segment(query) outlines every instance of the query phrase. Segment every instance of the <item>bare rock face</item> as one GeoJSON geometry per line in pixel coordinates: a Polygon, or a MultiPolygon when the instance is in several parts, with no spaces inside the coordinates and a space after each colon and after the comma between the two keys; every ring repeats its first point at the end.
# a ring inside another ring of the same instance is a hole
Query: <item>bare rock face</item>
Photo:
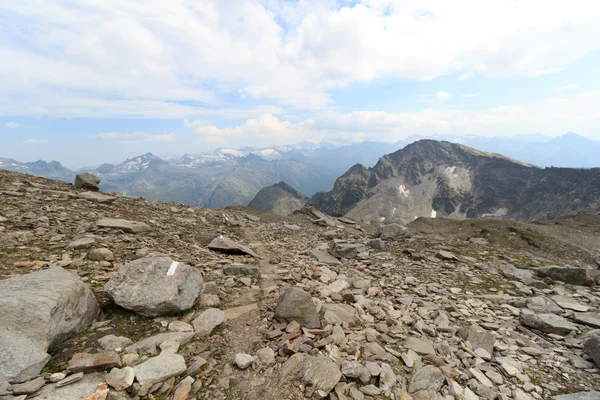
{"type": "Polygon", "coordinates": [[[199,299],[204,289],[204,283],[201,273],[194,268],[165,257],[138,259],[120,268],[117,276],[111,279],[105,286],[106,295],[120,306],[145,316],[155,317],[177,313],[187,310],[194,306],[199,299]]]}
{"type": "Polygon", "coordinates": [[[313,302],[310,294],[299,288],[295,287],[292,287],[287,289],[280,295],[275,312],[275,318],[287,321],[295,320],[300,323],[301,326],[309,328],[320,328],[320,322],[316,307],[313,302]]]}
{"type": "Polygon", "coordinates": [[[74,184],[75,188],[93,191],[99,191],[100,179],[94,175],[90,173],[81,173],[76,175],[74,184]]]}
{"type": "Polygon", "coordinates": [[[247,206],[264,212],[268,212],[284,216],[302,208],[307,202],[309,198],[300,193],[283,181],[276,184],[261,189],[247,206]]]}
{"type": "Polygon", "coordinates": [[[0,352],[0,377],[19,380],[37,375],[48,359],[45,353],[48,348],[64,340],[72,334],[88,326],[96,317],[100,309],[91,290],[77,277],[60,268],[52,268],[0,281],[0,319],[1,323],[0,334],[1,348],[10,350],[0,352]]]}

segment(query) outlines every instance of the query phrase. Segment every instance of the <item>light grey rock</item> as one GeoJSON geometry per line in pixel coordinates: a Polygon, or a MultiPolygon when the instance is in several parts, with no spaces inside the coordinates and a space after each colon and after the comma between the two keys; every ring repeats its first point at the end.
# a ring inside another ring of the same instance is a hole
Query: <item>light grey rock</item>
{"type": "Polygon", "coordinates": [[[259,257],[253,251],[246,247],[238,243],[227,237],[220,235],[211,241],[207,247],[211,250],[227,254],[248,255],[255,257],[259,257]]]}
{"type": "Polygon", "coordinates": [[[75,196],[78,198],[83,199],[91,202],[103,204],[111,204],[115,202],[116,201],[116,197],[106,195],[101,193],[93,192],[83,192],[85,193],[80,193],[75,196]]]}
{"type": "Polygon", "coordinates": [[[106,248],[96,248],[98,249],[93,249],[88,253],[87,258],[92,261],[114,261],[114,255],[112,251],[106,248]]]}
{"type": "Polygon", "coordinates": [[[379,388],[383,391],[391,391],[392,389],[397,383],[398,378],[393,371],[391,366],[386,363],[382,363],[381,367],[382,371],[379,377],[379,388]]]}
{"type": "Polygon", "coordinates": [[[145,353],[151,351],[155,351],[157,347],[161,344],[166,341],[175,341],[182,345],[190,341],[195,335],[194,333],[186,332],[175,332],[171,333],[163,333],[155,335],[137,342],[125,348],[125,351],[129,353],[140,352],[145,353]]]}
{"type": "Polygon", "coordinates": [[[327,323],[332,324],[338,324],[347,326],[350,328],[357,327],[361,327],[361,321],[357,310],[352,306],[348,304],[336,303],[329,303],[323,305],[321,310],[324,312],[324,319],[327,323]]]}
{"type": "Polygon", "coordinates": [[[506,268],[502,269],[502,274],[507,278],[511,280],[517,281],[521,281],[533,279],[533,272],[529,270],[525,269],[520,269],[512,267],[513,268],[506,268]]]}
{"type": "Polygon", "coordinates": [[[76,175],[74,185],[75,188],[93,191],[99,191],[100,179],[96,176],[90,173],[83,172],[85,173],[80,173],[76,175]]]}
{"type": "Polygon", "coordinates": [[[204,311],[196,318],[192,322],[195,331],[195,335],[200,337],[204,337],[208,336],[212,333],[214,329],[223,323],[224,319],[224,313],[220,310],[215,308],[211,308],[204,311]]]}
{"type": "Polygon", "coordinates": [[[44,377],[38,377],[38,378],[19,384],[13,384],[11,387],[13,394],[18,395],[24,395],[22,394],[28,395],[34,393],[44,386],[45,382],[44,377]]]}
{"type": "Polygon", "coordinates": [[[318,249],[313,249],[309,251],[309,254],[320,263],[332,265],[341,264],[339,260],[328,253],[322,250],[318,249]]]}
{"type": "Polygon", "coordinates": [[[294,320],[300,323],[303,327],[310,328],[320,328],[320,322],[316,307],[310,295],[299,287],[289,287],[279,297],[275,312],[275,318],[287,322],[294,320]]]}
{"type": "Polygon", "coordinates": [[[161,382],[171,377],[179,375],[186,371],[186,365],[183,356],[176,354],[162,354],[156,357],[153,357],[138,365],[133,368],[136,379],[141,385],[148,386],[158,382],[161,382]]]}
{"type": "Polygon", "coordinates": [[[96,353],[77,353],[70,359],[67,370],[71,372],[89,372],[122,366],[118,353],[111,351],[106,352],[96,353]]]}
{"type": "Polygon", "coordinates": [[[435,350],[432,343],[426,340],[420,339],[412,336],[408,337],[404,343],[404,347],[412,350],[419,354],[435,354],[435,350]]]}
{"type": "Polygon", "coordinates": [[[84,373],[82,372],[77,372],[79,373],[75,373],[68,376],[56,383],[56,387],[58,388],[66,386],[74,383],[79,381],[84,378],[84,373]]]}
{"type": "Polygon", "coordinates": [[[443,250],[439,250],[436,255],[439,258],[443,260],[449,261],[453,261],[458,259],[455,254],[449,251],[443,250]]]}
{"type": "Polygon", "coordinates": [[[341,378],[342,374],[337,364],[327,357],[319,356],[306,356],[300,367],[300,377],[304,382],[313,386],[316,390],[320,390],[327,394],[335,387],[341,378]]]}
{"type": "Polygon", "coordinates": [[[275,353],[272,348],[267,347],[257,350],[256,355],[257,358],[260,363],[266,365],[271,365],[275,363],[276,361],[275,357],[275,353]]]}
{"type": "Polygon", "coordinates": [[[15,231],[17,232],[0,233],[0,247],[10,246],[14,246],[23,245],[29,243],[33,238],[33,233],[28,231],[15,231]]]}
{"type": "Polygon", "coordinates": [[[8,221],[8,219],[2,216],[0,216],[0,223],[2,223],[8,221]]]}
{"type": "Polygon", "coordinates": [[[552,333],[560,335],[566,335],[573,331],[577,331],[577,326],[570,322],[564,318],[554,314],[548,313],[536,313],[531,310],[523,308],[520,313],[520,322],[525,326],[539,330],[546,333],[552,333]]]}
{"type": "Polygon", "coordinates": [[[381,394],[381,390],[373,384],[368,384],[370,385],[363,386],[359,388],[360,392],[366,395],[371,396],[378,396],[381,394]]]}
{"type": "Polygon", "coordinates": [[[9,331],[4,328],[0,328],[0,360],[0,381],[7,379],[14,379],[18,381],[26,380],[34,377],[39,374],[51,357],[46,351],[46,347],[41,343],[30,338],[22,336],[21,334],[9,331]]]}
{"type": "Polygon", "coordinates": [[[358,254],[366,250],[366,246],[362,244],[354,243],[348,243],[343,240],[334,239],[330,247],[330,251],[331,255],[338,258],[355,259],[358,257],[358,254]]]}
{"type": "Polygon", "coordinates": [[[583,313],[575,313],[573,317],[574,321],[588,326],[596,328],[600,328],[600,312],[587,312],[583,313]]]}
{"type": "Polygon", "coordinates": [[[596,391],[588,391],[586,392],[580,392],[562,395],[551,396],[550,399],[553,400],[600,400],[600,392],[596,391]]]}
{"type": "Polygon", "coordinates": [[[541,296],[532,297],[527,300],[527,308],[537,313],[561,313],[563,309],[551,300],[545,297],[541,296]]]}
{"type": "Polygon", "coordinates": [[[371,376],[371,372],[363,365],[357,361],[345,361],[347,360],[341,362],[341,371],[344,376],[351,378],[357,378],[361,380],[361,382],[366,383],[370,380],[371,376]]]}
{"type": "Polygon", "coordinates": [[[194,332],[194,329],[192,325],[185,322],[176,320],[169,323],[168,328],[168,330],[178,332],[194,332]]]}
{"type": "Polygon", "coordinates": [[[57,387],[57,384],[50,384],[43,387],[36,395],[35,400],[56,400],[79,399],[84,399],[95,392],[99,384],[104,382],[105,372],[98,372],[96,373],[85,374],[82,379],[69,385],[62,387],[57,387]]]}
{"type": "Polygon", "coordinates": [[[237,353],[234,358],[234,363],[237,367],[241,369],[245,369],[249,367],[254,363],[255,359],[254,357],[248,354],[244,353],[237,353]]]}
{"type": "Polygon", "coordinates": [[[91,247],[97,242],[97,238],[94,236],[85,236],[75,240],[68,244],[67,248],[77,250],[86,249],[91,247]]]}
{"type": "Polygon", "coordinates": [[[395,223],[387,224],[380,228],[377,232],[377,237],[383,240],[391,239],[402,235],[407,231],[406,227],[395,223]]]}
{"type": "Polygon", "coordinates": [[[129,367],[125,367],[121,369],[117,368],[113,368],[110,372],[106,377],[106,383],[118,391],[124,390],[132,385],[135,377],[135,373],[133,368],[129,367]]]}
{"type": "Polygon", "coordinates": [[[595,330],[588,333],[584,336],[583,347],[586,354],[595,362],[598,367],[600,367],[600,330],[595,330]]]}
{"type": "Polygon", "coordinates": [[[96,317],[100,309],[91,290],[77,277],[60,268],[52,268],[0,281],[0,320],[2,324],[0,331],[1,348],[10,350],[0,352],[0,375],[10,379],[23,380],[37,376],[47,359],[44,353],[49,347],[59,343],[72,334],[88,326],[96,317]]]}
{"type": "Polygon", "coordinates": [[[543,278],[546,277],[556,281],[561,281],[568,284],[584,286],[589,286],[593,285],[596,278],[600,275],[600,271],[582,268],[550,266],[536,269],[539,276],[543,278]]]}
{"type": "Polygon", "coordinates": [[[424,367],[417,370],[411,379],[409,389],[409,393],[413,393],[422,390],[431,390],[435,392],[439,391],[444,383],[445,378],[442,372],[439,368],[429,365],[424,367]]]}
{"type": "Polygon", "coordinates": [[[179,313],[193,307],[199,299],[204,289],[204,283],[201,273],[194,268],[165,257],[139,259],[127,264],[120,268],[117,275],[109,280],[103,289],[109,298],[122,307],[133,311],[141,315],[153,317],[179,313]]]}
{"type": "Polygon", "coordinates": [[[107,228],[120,230],[127,233],[140,233],[148,231],[152,228],[149,225],[143,222],[125,220],[123,219],[115,219],[105,218],[97,221],[96,226],[103,228],[107,228]]]}
{"type": "Polygon", "coordinates": [[[113,351],[117,349],[123,349],[133,343],[131,339],[121,336],[116,336],[111,334],[98,339],[98,343],[102,349],[109,351],[113,351]]]}
{"type": "Polygon", "coordinates": [[[490,355],[494,354],[493,353],[496,335],[484,331],[478,330],[470,329],[467,337],[467,341],[472,344],[471,345],[474,350],[480,348],[486,351],[490,355]]]}

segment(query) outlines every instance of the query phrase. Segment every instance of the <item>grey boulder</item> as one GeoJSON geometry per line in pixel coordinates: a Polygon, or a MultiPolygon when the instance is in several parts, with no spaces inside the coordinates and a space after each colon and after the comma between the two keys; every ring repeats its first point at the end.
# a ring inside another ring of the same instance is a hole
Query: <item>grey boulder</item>
{"type": "Polygon", "coordinates": [[[581,268],[550,266],[537,269],[538,276],[545,278],[549,278],[555,281],[561,281],[568,284],[583,286],[593,286],[595,279],[600,275],[600,271],[582,268],[581,268]]]}
{"type": "Polygon", "coordinates": [[[199,271],[185,264],[178,263],[166,257],[141,258],[119,268],[118,274],[109,281],[104,288],[105,292],[109,298],[122,307],[142,315],[151,317],[162,316],[181,312],[192,308],[200,298],[204,288],[203,278],[199,271]]]}
{"type": "Polygon", "coordinates": [[[60,268],[52,268],[0,281],[0,319],[2,326],[0,333],[1,348],[9,350],[0,352],[0,377],[4,376],[9,379],[22,380],[33,377],[38,374],[47,361],[46,349],[61,342],[74,333],[88,326],[96,317],[100,309],[91,290],[77,277],[60,268]]]}
{"type": "Polygon", "coordinates": [[[399,224],[393,223],[391,224],[387,224],[380,228],[377,232],[377,237],[383,240],[391,239],[404,234],[407,229],[403,226],[399,224]]]}
{"type": "Polygon", "coordinates": [[[320,322],[316,307],[309,293],[297,287],[290,287],[283,292],[279,297],[275,312],[275,318],[288,322],[295,320],[300,323],[301,326],[308,328],[320,328],[320,322]]]}
{"type": "Polygon", "coordinates": [[[94,175],[90,173],[80,173],[76,175],[74,184],[75,188],[79,189],[83,189],[93,191],[99,191],[100,179],[94,175]]]}
{"type": "Polygon", "coordinates": [[[585,335],[583,345],[584,350],[587,355],[595,362],[598,367],[600,367],[600,330],[594,330],[585,335]]]}
{"type": "Polygon", "coordinates": [[[525,308],[520,311],[520,322],[524,325],[546,333],[551,333],[561,335],[566,335],[573,331],[577,331],[577,326],[564,318],[552,313],[536,313],[533,311],[525,308]]]}

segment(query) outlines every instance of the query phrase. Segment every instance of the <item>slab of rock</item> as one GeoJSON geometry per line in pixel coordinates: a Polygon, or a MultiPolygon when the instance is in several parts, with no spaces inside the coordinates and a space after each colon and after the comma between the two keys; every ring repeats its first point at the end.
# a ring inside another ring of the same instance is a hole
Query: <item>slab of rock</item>
{"type": "Polygon", "coordinates": [[[120,230],[124,232],[131,233],[140,233],[145,232],[151,229],[149,225],[143,222],[125,220],[123,219],[115,219],[105,218],[97,221],[96,226],[103,228],[107,228],[120,230]]]}
{"type": "Polygon", "coordinates": [[[135,377],[135,373],[133,368],[129,367],[125,367],[121,369],[117,368],[113,368],[110,372],[106,377],[106,381],[108,385],[109,385],[118,391],[126,389],[132,385],[135,377]]]}
{"type": "Polygon", "coordinates": [[[549,266],[536,269],[539,276],[543,278],[547,277],[556,281],[561,281],[572,285],[589,286],[593,285],[595,280],[600,275],[600,271],[582,268],[549,266]]]}
{"type": "Polygon", "coordinates": [[[600,400],[600,392],[596,391],[588,391],[586,392],[580,392],[562,395],[551,396],[550,399],[553,400],[600,400]]]}
{"type": "Polygon", "coordinates": [[[120,336],[116,336],[111,334],[98,339],[98,343],[102,349],[109,351],[113,351],[117,349],[122,349],[132,344],[132,340],[126,337],[120,336]]]}
{"type": "Polygon", "coordinates": [[[377,232],[377,237],[383,240],[391,239],[399,236],[404,234],[407,229],[403,226],[399,224],[394,223],[388,224],[380,228],[377,232]]]}
{"type": "Polygon", "coordinates": [[[490,333],[483,331],[478,331],[471,329],[468,334],[467,341],[471,343],[473,350],[480,348],[486,351],[489,355],[493,354],[494,345],[496,336],[490,333]]]}
{"type": "Polygon", "coordinates": [[[520,269],[512,267],[513,268],[506,268],[502,269],[502,274],[507,278],[511,280],[520,281],[528,280],[533,279],[533,272],[529,270],[525,269],[520,269]]]}
{"type": "Polygon", "coordinates": [[[330,303],[322,305],[322,311],[324,311],[324,319],[327,323],[334,324],[338,324],[346,326],[349,328],[360,327],[362,324],[357,310],[352,306],[348,304],[336,303],[330,303]]]}
{"type": "Polygon", "coordinates": [[[234,359],[234,363],[237,367],[241,369],[245,369],[249,367],[254,363],[255,359],[254,357],[248,354],[244,353],[237,353],[234,359]]]}
{"type": "Polygon", "coordinates": [[[535,312],[540,313],[561,313],[563,309],[551,300],[545,297],[541,296],[532,297],[527,300],[527,308],[535,312]]]}
{"type": "Polygon", "coordinates": [[[0,376],[20,381],[35,377],[40,371],[47,359],[44,353],[49,347],[59,343],[74,333],[83,329],[93,322],[100,310],[92,291],[77,277],[60,268],[52,268],[0,281],[0,320],[2,324],[0,331],[1,348],[10,350],[0,351],[0,376]]]}
{"type": "Polygon", "coordinates": [[[329,253],[319,249],[313,249],[309,251],[309,255],[310,255],[314,258],[320,263],[326,264],[333,265],[341,264],[341,262],[330,254],[329,253]]]}
{"type": "Polygon", "coordinates": [[[99,191],[100,179],[96,176],[90,173],[84,173],[80,173],[76,175],[74,185],[75,188],[93,191],[99,191]]]}
{"type": "Polygon", "coordinates": [[[592,327],[596,328],[600,328],[600,312],[586,312],[582,313],[574,313],[573,320],[576,322],[592,327]]]}
{"type": "Polygon", "coordinates": [[[296,353],[286,361],[280,372],[281,378],[286,381],[290,378],[297,379],[310,386],[327,394],[337,385],[342,376],[338,365],[327,357],[321,356],[311,356],[300,353],[296,353]]]}
{"type": "Polygon", "coordinates": [[[585,352],[595,363],[600,368],[600,330],[595,330],[588,333],[584,336],[583,347],[585,352]]]}
{"type": "Polygon", "coordinates": [[[371,377],[371,373],[364,365],[357,361],[343,361],[341,364],[341,371],[344,376],[351,378],[356,378],[360,379],[364,383],[368,383],[371,377]]]}
{"type": "Polygon", "coordinates": [[[222,235],[220,235],[211,241],[207,247],[211,250],[227,254],[240,255],[249,255],[253,257],[258,257],[257,254],[248,248],[242,245],[237,243],[231,239],[222,235]]]}
{"type": "Polygon", "coordinates": [[[202,274],[194,268],[165,257],[139,259],[127,264],[120,268],[117,275],[109,280],[103,289],[108,297],[120,306],[145,316],[153,317],[179,313],[193,307],[199,299],[204,289],[202,274]]]}
{"type": "Polygon", "coordinates": [[[455,254],[449,251],[443,250],[439,250],[436,255],[439,258],[443,260],[451,261],[456,260],[458,259],[455,254]]]}
{"type": "Polygon", "coordinates": [[[331,255],[338,258],[355,259],[358,257],[358,254],[366,250],[366,246],[362,244],[356,243],[348,243],[342,240],[334,240],[330,247],[330,251],[331,255]]]}
{"type": "Polygon", "coordinates": [[[77,372],[79,373],[72,374],[56,383],[56,387],[58,388],[66,386],[74,383],[79,381],[83,378],[84,374],[83,372],[77,372]]]}
{"type": "Polygon", "coordinates": [[[416,371],[412,378],[410,382],[409,391],[411,394],[421,390],[431,390],[438,393],[444,383],[445,377],[441,370],[434,366],[428,365],[416,371]]]}
{"type": "Polygon", "coordinates": [[[154,350],[161,344],[166,341],[174,341],[182,345],[189,342],[195,335],[190,332],[174,332],[170,333],[163,333],[155,335],[137,342],[125,348],[125,351],[129,353],[133,353],[138,351],[144,353],[154,350]]]}
{"type": "Polygon", "coordinates": [[[44,377],[40,377],[24,383],[18,384],[13,384],[11,387],[13,394],[18,395],[24,395],[22,394],[28,395],[34,393],[44,386],[45,382],[44,377]]]}
{"type": "Polygon", "coordinates": [[[76,197],[82,199],[87,200],[91,202],[103,204],[111,204],[115,202],[116,201],[116,197],[106,195],[101,193],[93,192],[83,192],[85,193],[80,193],[76,195],[76,197]]]}
{"type": "Polygon", "coordinates": [[[67,248],[77,250],[86,249],[91,247],[97,242],[97,238],[94,236],[86,236],[74,240],[67,245],[67,248]]]}
{"type": "Polygon", "coordinates": [[[158,382],[164,381],[170,378],[181,374],[186,371],[185,359],[181,355],[168,353],[170,354],[162,354],[156,357],[153,357],[142,363],[134,367],[134,371],[136,379],[142,386],[148,386],[158,382]]]}
{"type": "Polygon", "coordinates": [[[17,232],[0,233],[0,247],[7,246],[16,246],[26,244],[30,242],[33,238],[32,232],[26,231],[15,231],[17,232]]]}
{"type": "Polygon", "coordinates": [[[533,328],[546,333],[551,333],[565,336],[572,331],[577,331],[577,326],[570,322],[564,318],[552,313],[536,313],[533,311],[525,308],[520,311],[520,322],[527,327],[533,328]]]}
{"type": "Polygon", "coordinates": [[[205,337],[210,335],[213,331],[213,330],[224,322],[225,316],[224,312],[215,308],[211,308],[204,311],[196,318],[192,322],[195,331],[195,335],[199,337],[205,337]]]}
{"type": "Polygon", "coordinates": [[[247,276],[257,278],[260,276],[259,270],[257,266],[239,265],[233,264],[235,265],[230,265],[223,268],[223,273],[226,275],[243,276],[247,276]]]}
{"type": "Polygon", "coordinates": [[[431,342],[411,336],[407,338],[403,345],[405,348],[410,349],[414,351],[419,354],[435,354],[434,348],[431,342]]]}
{"type": "Polygon", "coordinates": [[[111,351],[93,354],[87,353],[75,353],[69,362],[67,370],[74,373],[81,372],[89,372],[118,367],[122,366],[118,353],[111,351]]]}
{"type": "Polygon", "coordinates": [[[43,387],[36,395],[35,400],[56,400],[79,399],[84,399],[94,393],[100,383],[104,382],[105,372],[97,372],[95,373],[85,374],[81,379],[63,387],[60,387],[55,384],[50,384],[43,387]]]}
{"type": "Polygon", "coordinates": [[[309,293],[297,287],[289,287],[279,297],[275,312],[275,318],[284,322],[291,322],[293,319],[300,323],[303,327],[310,328],[320,328],[320,322],[316,307],[309,293]]]}

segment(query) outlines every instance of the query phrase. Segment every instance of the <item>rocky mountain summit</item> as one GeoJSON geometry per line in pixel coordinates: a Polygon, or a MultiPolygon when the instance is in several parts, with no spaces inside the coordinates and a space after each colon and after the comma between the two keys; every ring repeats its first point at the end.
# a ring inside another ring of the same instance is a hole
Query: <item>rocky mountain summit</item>
{"type": "Polygon", "coordinates": [[[207,209],[81,189],[69,184],[0,170],[0,399],[86,400],[311,399],[349,400],[398,399],[578,400],[600,397],[600,285],[600,215],[581,215],[537,223],[490,220],[419,219],[406,226],[362,224],[348,218],[333,218],[309,206],[284,217],[242,207],[207,209]]]}
{"type": "Polygon", "coordinates": [[[282,181],[278,183],[265,188],[261,189],[248,205],[248,207],[261,211],[284,216],[291,214],[291,213],[304,207],[309,200],[309,198],[294,189],[286,183],[282,181]]]}
{"type": "Polygon", "coordinates": [[[600,169],[539,168],[495,154],[485,153],[459,144],[429,140],[420,140],[396,152],[382,157],[373,168],[367,168],[359,164],[355,165],[339,178],[330,192],[316,194],[312,199],[313,204],[326,213],[365,221],[380,220],[405,224],[420,217],[484,218],[488,217],[528,221],[556,218],[565,215],[600,212],[600,169]]]}

